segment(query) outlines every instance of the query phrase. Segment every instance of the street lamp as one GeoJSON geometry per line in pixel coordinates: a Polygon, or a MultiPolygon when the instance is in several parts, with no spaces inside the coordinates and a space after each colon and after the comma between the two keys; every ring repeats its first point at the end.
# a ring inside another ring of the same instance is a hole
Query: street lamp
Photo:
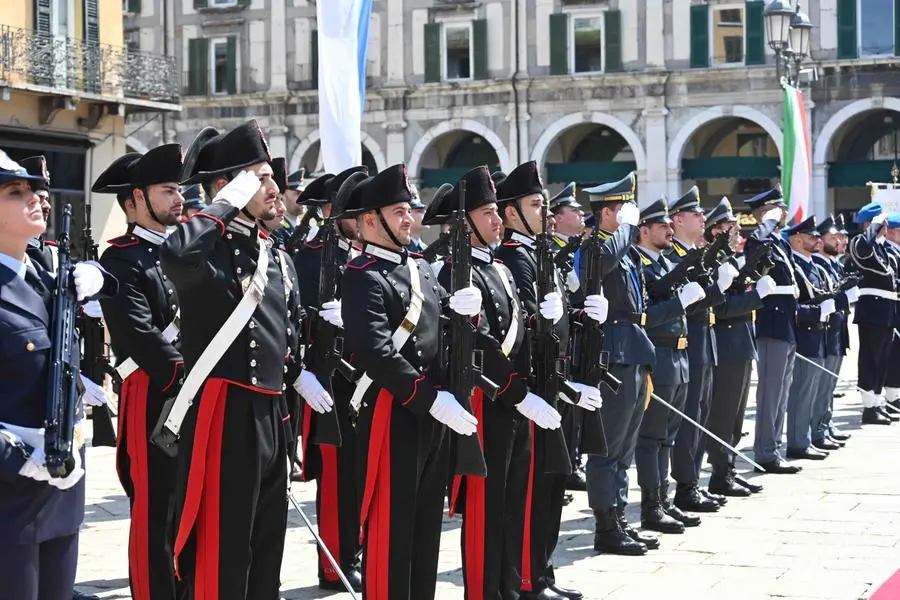
{"type": "Polygon", "coordinates": [[[764,14],[765,24],[769,47],[775,52],[777,73],[780,80],[783,76],[790,85],[796,86],[798,82],[801,64],[809,55],[810,35],[813,26],[808,16],[800,10],[799,3],[795,8],[789,0],[773,0],[765,6],[764,14]]]}

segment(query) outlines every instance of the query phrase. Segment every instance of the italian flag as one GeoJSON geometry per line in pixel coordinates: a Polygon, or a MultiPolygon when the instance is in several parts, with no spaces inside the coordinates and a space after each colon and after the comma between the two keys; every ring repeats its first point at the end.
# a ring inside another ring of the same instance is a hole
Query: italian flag
{"type": "Polygon", "coordinates": [[[809,125],[801,91],[784,83],[784,101],[782,179],[783,193],[788,205],[788,223],[798,223],[809,216],[809,199],[811,191],[811,170],[809,125]]]}

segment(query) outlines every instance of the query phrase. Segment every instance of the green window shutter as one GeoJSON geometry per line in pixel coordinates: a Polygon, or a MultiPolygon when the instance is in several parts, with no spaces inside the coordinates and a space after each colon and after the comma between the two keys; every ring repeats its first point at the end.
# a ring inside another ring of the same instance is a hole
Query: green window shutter
{"type": "Polygon", "coordinates": [[[751,0],[746,2],[745,7],[746,31],[745,46],[745,65],[764,65],[766,61],[765,52],[766,45],[765,40],[764,9],[764,2],[760,0],[751,0]]]}
{"type": "Polygon", "coordinates": [[[569,34],[569,16],[565,13],[555,13],[550,15],[550,75],[565,75],[569,73],[569,57],[568,40],[569,34]]]}
{"type": "Polygon", "coordinates": [[[99,23],[99,0],[83,0],[83,20],[84,40],[88,48],[94,49],[94,51],[85,52],[82,58],[83,64],[84,86],[85,90],[94,93],[100,93],[101,83],[102,78],[99,51],[100,38],[99,23]]]}
{"type": "Polygon", "coordinates": [[[479,19],[473,21],[473,79],[486,79],[489,77],[488,68],[488,50],[487,19],[479,19]]]}
{"type": "Polygon", "coordinates": [[[135,14],[140,14],[142,11],[142,4],[141,0],[131,0],[129,1],[131,12],[135,14]]]}
{"type": "Polygon", "coordinates": [[[188,40],[188,93],[191,95],[208,95],[209,81],[209,40],[202,38],[188,40]]]}
{"type": "Polygon", "coordinates": [[[622,55],[622,35],[621,14],[621,10],[607,10],[605,13],[605,54],[606,58],[605,69],[608,72],[619,72],[623,70],[622,55]]]}
{"type": "Polygon", "coordinates": [[[310,59],[310,78],[311,84],[314,89],[318,88],[318,30],[312,30],[310,40],[311,40],[310,59]]]}
{"type": "Polygon", "coordinates": [[[208,0],[193,0],[193,7],[196,9],[207,8],[208,6],[208,0]]]}
{"type": "Polygon", "coordinates": [[[425,23],[424,28],[425,74],[424,79],[426,83],[440,82],[442,77],[441,66],[441,23],[425,23]]]}
{"type": "Polygon", "coordinates": [[[857,23],[857,0],[838,0],[837,11],[837,27],[838,47],[837,58],[842,59],[858,58],[857,23]]]}
{"type": "Polygon", "coordinates": [[[229,94],[237,94],[237,36],[232,36],[227,38],[226,51],[227,64],[226,83],[226,89],[229,94]]]}
{"type": "Polygon", "coordinates": [[[708,68],[710,56],[709,31],[709,6],[705,4],[691,6],[690,21],[691,44],[690,49],[690,68],[708,68]]]}
{"type": "Polygon", "coordinates": [[[37,33],[49,34],[52,32],[51,29],[52,9],[51,0],[35,0],[34,5],[35,23],[34,28],[37,33]]]}

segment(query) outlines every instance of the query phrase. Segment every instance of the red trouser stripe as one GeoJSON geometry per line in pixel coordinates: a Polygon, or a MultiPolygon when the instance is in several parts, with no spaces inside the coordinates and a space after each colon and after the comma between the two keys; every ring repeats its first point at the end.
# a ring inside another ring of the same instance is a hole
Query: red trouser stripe
{"type": "MultiPolygon", "coordinates": [[[[318,524],[320,536],[334,558],[340,563],[341,556],[339,520],[339,501],[337,447],[329,445],[318,445],[322,460],[322,471],[319,483],[319,507],[318,524]]],[[[334,582],[340,581],[337,573],[320,548],[319,557],[326,580],[334,582]]]]}
{"type": "Polygon", "coordinates": [[[532,574],[532,501],[533,493],[535,461],[534,430],[534,423],[530,421],[531,433],[531,454],[526,497],[525,512],[523,534],[522,559],[522,579],[521,590],[527,592],[533,591],[532,574]]]}
{"type": "MultiPolygon", "coordinates": [[[[466,499],[464,513],[466,594],[467,600],[484,600],[485,520],[486,481],[484,477],[466,476],[466,499]]],[[[478,421],[477,431],[483,446],[484,444],[483,391],[477,387],[471,399],[473,414],[478,421]]]]}
{"type": "Polygon", "coordinates": [[[310,481],[312,478],[308,473],[310,461],[307,454],[307,450],[309,442],[312,417],[312,411],[309,405],[304,400],[303,405],[303,415],[301,439],[300,441],[302,454],[301,459],[302,464],[301,469],[301,477],[303,481],[310,481]]]}
{"type": "Polygon", "coordinates": [[[130,465],[130,477],[134,493],[131,514],[129,537],[129,571],[134,600],[150,600],[149,559],[149,506],[147,404],[149,377],[144,370],[136,370],[122,383],[120,406],[120,420],[124,421],[127,432],[126,449],[130,465]]]}
{"type": "Polygon", "coordinates": [[[369,443],[366,473],[366,482],[363,498],[361,514],[361,543],[366,542],[366,559],[364,578],[366,589],[365,600],[389,600],[389,570],[391,507],[391,452],[390,437],[393,396],[388,392],[382,389],[376,400],[369,443]]]}

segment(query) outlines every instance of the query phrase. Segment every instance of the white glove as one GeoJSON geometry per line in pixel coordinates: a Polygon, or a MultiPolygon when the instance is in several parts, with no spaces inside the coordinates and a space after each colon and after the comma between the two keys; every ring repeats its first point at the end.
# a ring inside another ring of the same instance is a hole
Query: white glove
{"type": "Polygon", "coordinates": [[[775,208],[771,209],[764,213],[762,217],[762,221],[771,220],[779,221],[781,217],[781,208],[775,208]]]}
{"type": "Polygon", "coordinates": [[[239,210],[243,209],[250,201],[259,190],[262,185],[258,176],[253,172],[249,170],[245,170],[240,173],[221,189],[215,197],[214,201],[226,202],[239,210]]]}
{"type": "Polygon", "coordinates": [[[102,319],[103,317],[102,309],[100,303],[96,300],[92,300],[83,305],[83,310],[85,315],[91,318],[102,319]]]}
{"type": "Polygon", "coordinates": [[[103,273],[97,265],[91,261],[86,262],[80,262],[75,265],[72,272],[72,276],[76,292],[77,298],[79,302],[100,292],[104,284],[104,278],[103,273]]]}
{"type": "Polygon", "coordinates": [[[438,421],[444,424],[458,434],[464,436],[476,434],[478,421],[474,416],[463,408],[456,399],[453,394],[444,390],[439,390],[434,402],[429,410],[430,414],[438,421]]]}
{"type": "Polygon", "coordinates": [[[624,202],[616,217],[617,223],[620,224],[637,225],[640,217],[640,211],[636,203],[630,202],[624,202]]]}
{"type": "Polygon", "coordinates": [[[566,279],[566,285],[569,291],[573,293],[577,291],[580,287],[580,282],[577,274],[574,269],[567,274],[566,279]]]}
{"type": "MultiPolygon", "coordinates": [[[[570,381],[569,384],[580,393],[580,398],[576,406],[591,412],[602,408],[602,398],[600,390],[596,387],[570,381]]],[[[571,400],[564,394],[559,394],[560,398],[571,403],[571,400]]]]}
{"type": "Polygon", "coordinates": [[[764,275],[756,283],[755,289],[761,300],[773,292],[776,286],[774,279],[768,275],[764,275]]]}
{"type": "Polygon", "coordinates": [[[830,298],[823,301],[820,305],[820,321],[823,322],[827,321],[828,317],[835,312],[835,301],[830,298]]]}
{"type": "Polygon", "coordinates": [[[33,479],[37,481],[49,481],[51,477],[45,466],[45,460],[43,448],[35,448],[28,459],[19,470],[19,475],[25,477],[33,479]]]}
{"type": "Polygon", "coordinates": [[[596,321],[601,324],[605,322],[608,315],[609,303],[603,294],[588,295],[584,302],[584,311],[588,317],[596,321]]]}
{"type": "Polygon", "coordinates": [[[478,315],[481,309],[482,303],[482,298],[480,290],[476,287],[470,286],[456,291],[450,298],[449,303],[450,308],[458,314],[470,317],[478,315]]]}
{"type": "Polygon", "coordinates": [[[848,289],[844,292],[847,298],[849,304],[852,304],[858,301],[860,295],[858,285],[848,289]]]}
{"type": "Polygon", "coordinates": [[[730,288],[734,280],[739,274],[738,270],[733,265],[728,262],[726,262],[719,266],[717,273],[717,285],[719,290],[723,292],[730,288]]]}
{"type": "Polygon", "coordinates": [[[104,406],[108,404],[109,398],[106,392],[101,386],[82,374],[80,374],[80,378],[85,388],[85,391],[82,397],[82,402],[88,406],[104,406]]]}
{"type": "Polygon", "coordinates": [[[529,392],[521,402],[514,406],[520,413],[543,429],[558,429],[561,425],[561,415],[541,397],[529,392]]]}
{"type": "Polygon", "coordinates": [[[85,475],[85,471],[82,466],[81,457],[81,452],[76,448],[73,452],[73,457],[75,464],[71,473],[67,476],[63,478],[55,478],[51,477],[48,481],[49,484],[54,487],[61,490],[67,490],[75,486],[81,479],[85,475]]]}
{"type": "Polygon", "coordinates": [[[884,211],[873,218],[871,222],[873,225],[877,225],[885,221],[887,217],[887,215],[884,211]]]}
{"type": "Polygon", "coordinates": [[[333,300],[323,304],[319,316],[327,322],[338,328],[343,328],[343,323],[341,311],[341,300],[333,300]]]}
{"type": "Polygon", "coordinates": [[[559,292],[551,292],[546,294],[539,307],[541,316],[555,323],[563,316],[563,307],[562,298],[559,292]]]}
{"type": "Polygon", "coordinates": [[[690,282],[679,290],[678,296],[683,308],[687,308],[688,306],[697,302],[705,298],[705,291],[699,283],[695,282],[690,282]]]}
{"type": "Polygon", "coordinates": [[[332,411],[333,406],[333,400],[314,374],[304,369],[295,381],[293,385],[294,389],[301,395],[313,411],[322,414],[332,411]]]}

